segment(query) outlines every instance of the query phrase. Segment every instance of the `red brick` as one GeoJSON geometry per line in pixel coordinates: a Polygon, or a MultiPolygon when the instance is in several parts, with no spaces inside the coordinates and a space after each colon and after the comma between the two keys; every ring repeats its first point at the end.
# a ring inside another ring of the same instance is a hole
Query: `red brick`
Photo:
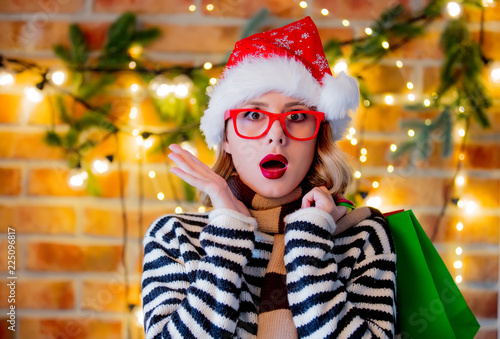
{"type": "Polygon", "coordinates": [[[282,0],[267,0],[255,1],[233,0],[222,0],[218,1],[202,0],[202,6],[201,10],[204,15],[208,15],[228,17],[242,17],[249,18],[253,16],[263,8],[267,8],[273,16],[288,18],[294,18],[304,16],[304,10],[298,6],[298,3],[282,0]],[[209,4],[213,4],[215,8],[211,11],[207,11],[206,6],[209,4]]]}
{"type": "Polygon", "coordinates": [[[94,12],[107,12],[122,13],[126,11],[131,11],[138,14],[142,13],[163,14],[161,13],[170,14],[190,13],[188,8],[193,2],[189,0],[169,0],[165,1],[159,0],[148,0],[144,1],[130,0],[123,1],[113,0],[96,0],[94,3],[94,12]]]}
{"type": "Polygon", "coordinates": [[[121,257],[122,247],[114,245],[102,245],[98,246],[84,245],[74,245],[59,243],[33,242],[28,245],[26,264],[27,270],[40,271],[53,271],[57,272],[66,271],[72,272],[85,271],[94,271],[103,272],[116,271],[121,264],[121,257]]]}
{"type": "Polygon", "coordinates": [[[485,329],[480,328],[478,332],[474,338],[477,339],[497,339],[497,330],[485,329]]]}
{"type": "MultiPolygon", "coordinates": [[[[9,329],[9,325],[10,327],[12,325],[6,321],[10,320],[5,316],[1,316],[3,317],[0,317],[0,338],[7,339],[15,339],[16,337],[16,332],[9,329]]],[[[17,330],[20,327],[16,327],[17,330]]]]}
{"type": "MultiPolygon", "coordinates": [[[[8,259],[6,255],[2,255],[4,256],[0,256],[0,272],[7,272],[8,270],[8,259]]],[[[6,239],[0,239],[0,253],[8,253],[8,240],[6,239]]]]}
{"type": "MultiPolygon", "coordinates": [[[[28,193],[29,195],[40,196],[46,195],[53,196],[82,196],[86,195],[86,191],[76,191],[70,188],[67,183],[67,179],[70,171],[66,169],[34,169],[29,172],[29,184],[28,193]]],[[[119,172],[115,171],[103,176],[97,177],[98,184],[100,191],[99,197],[120,197],[119,180],[119,172]]],[[[125,186],[124,188],[126,197],[127,195],[128,172],[123,172],[125,186]]]]}
{"type": "Polygon", "coordinates": [[[380,183],[380,187],[377,191],[377,196],[381,197],[383,204],[391,205],[414,206],[440,206],[443,202],[443,196],[442,192],[444,188],[444,180],[439,178],[406,177],[402,175],[398,176],[394,175],[394,176],[384,178],[380,183]]]}
{"type": "Polygon", "coordinates": [[[379,65],[374,65],[359,73],[364,80],[365,84],[369,89],[371,93],[407,93],[406,83],[412,79],[413,69],[410,67],[405,67],[401,70],[395,66],[379,65]],[[381,79],[385,79],[382,82],[381,79]]]}
{"type": "Polygon", "coordinates": [[[22,95],[4,94],[0,94],[0,103],[1,101],[0,110],[0,123],[15,123],[19,121],[20,109],[20,104],[22,99],[22,95]]]}
{"type": "MultiPolygon", "coordinates": [[[[495,60],[499,60],[500,58],[500,51],[499,53],[500,45],[500,32],[485,31],[484,36],[484,41],[482,46],[481,47],[482,52],[485,57],[489,59],[495,60]]],[[[476,35],[477,37],[477,32],[476,35]]]]}
{"type": "Polygon", "coordinates": [[[491,170],[496,169],[500,167],[500,144],[496,143],[488,142],[484,142],[482,143],[471,143],[466,145],[464,162],[465,168],[478,169],[486,169],[491,170]]]}
{"type": "Polygon", "coordinates": [[[21,191],[21,178],[22,176],[20,168],[0,168],[0,195],[8,195],[10,196],[19,195],[21,191]]]}
{"type": "Polygon", "coordinates": [[[0,12],[14,13],[19,12],[36,12],[40,15],[44,15],[48,17],[52,16],[59,13],[66,13],[75,12],[81,10],[83,7],[84,0],[65,1],[55,0],[25,0],[21,1],[9,0],[5,0],[0,3],[0,12]]]}
{"type": "Polygon", "coordinates": [[[405,44],[404,47],[391,52],[391,57],[396,58],[423,59],[442,59],[444,55],[440,47],[439,43],[441,35],[441,32],[434,31],[430,31],[423,36],[412,40],[405,44]]]}
{"type": "Polygon", "coordinates": [[[59,160],[63,158],[63,154],[61,149],[47,145],[44,140],[45,133],[26,133],[4,132],[0,132],[0,157],[8,158],[29,159],[40,159],[59,160]]]}
{"type": "Polygon", "coordinates": [[[75,232],[76,218],[74,208],[61,206],[60,207],[44,206],[23,205],[9,206],[0,206],[0,224],[6,231],[8,227],[13,227],[18,232],[22,234],[31,233],[70,234],[75,232]]]}
{"type": "Polygon", "coordinates": [[[162,36],[148,47],[149,49],[167,52],[182,52],[205,53],[225,53],[233,48],[235,43],[239,38],[240,31],[239,27],[229,26],[192,25],[191,25],[153,25],[161,30],[162,36]]]}
{"type": "Polygon", "coordinates": [[[129,296],[127,300],[125,297],[126,289],[124,284],[115,282],[89,281],[84,281],[83,285],[82,302],[82,309],[85,310],[100,312],[123,312],[128,310],[128,303],[137,305],[141,305],[140,298],[140,284],[132,284],[129,287],[129,296]]]}
{"type": "Polygon", "coordinates": [[[60,338],[83,339],[105,338],[108,339],[121,339],[126,328],[124,324],[118,320],[104,320],[96,319],[98,315],[92,314],[87,316],[83,316],[79,318],[46,318],[22,317],[19,324],[20,338],[60,338]]]}
{"type": "Polygon", "coordinates": [[[461,292],[462,293],[469,307],[476,317],[487,318],[496,318],[497,316],[498,306],[497,302],[498,298],[498,293],[495,291],[471,290],[466,290],[461,292]]]}
{"type": "MultiPolygon", "coordinates": [[[[107,236],[123,236],[123,220],[121,210],[113,209],[87,208],[84,212],[84,231],[86,234],[107,236]]],[[[142,238],[149,225],[161,215],[175,212],[164,208],[161,210],[147,211],[143,211],[142,235],[139,235],[139,213],[136,211],[127,210],[126,213],[129,237],[136,237],[140,236],[142,238]]]]}
{"type": "MultiPolygon", "coordinates": [[[[486,255],[482,256],[465,256],[462,261],[463,263],[462,274],[464,281],[469,282],[496,282],[498,279],[498,256],[486,255]]],[[[449,267],[452,267],[452,263],[457,259],[449,260],[449,267]]],[[[450,271],[453,272],[454,268],[450,268],[450,271]]]]}
{"type": "Polygon", "coordinates": [[[331,16],[342,19],[346,18],[352,20],[373,20],[378,19],[382,12],[398,4],[402,4],[407,7],[409,3],[409,0],[403,0],[397,1],[393,0],[385,2],[373,0],[360,0],[356,1],[342,0],[321,0],[317,1],[314,1],[314,13],[318,16],[322,8],[328,9],[331,16]]]}
{"type": "MultiPolygon", "coordinates": [[[[38,309],[47,310],[51,309],[56,310],[72,309],[75,305],[75,294],[73,281],[56,281],[36,279],[37,280],[27,280],[27,277],[19,280],[16,287],[16,308],[23,309],[38,309]]],[[[4,308],[9,308],[8,299],[8,295],[9,291],[8,286],[0,285],[0,305],[4,308]]]]}

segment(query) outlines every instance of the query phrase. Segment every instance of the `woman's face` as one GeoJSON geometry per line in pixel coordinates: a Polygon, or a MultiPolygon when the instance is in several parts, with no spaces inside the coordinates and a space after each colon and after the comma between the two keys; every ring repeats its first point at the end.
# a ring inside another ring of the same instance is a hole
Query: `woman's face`
{"type": "MultiPolygon", "coordinates": [[[[242,181],[254,191],[263,196],[273,198],[281,197],[289,193],[299,185],[307,173],[312,163],[315,153],[317,136],[310,140],[302,141],[291,139],[285,133],[279,121],[275,120],[267,134],[257,139],[247,139],[237,136],[231,117],[227,124],[226,132],[227,138],[224,144],[224,148],[227,153],[231,154],[234,165],[242,181]]],[[[300,110],[312,110],[297,99],[275,92],[270,92],[244,103],[240,108],[248,108],[261,110],[273,113],[283,113],[300,110]]]]}

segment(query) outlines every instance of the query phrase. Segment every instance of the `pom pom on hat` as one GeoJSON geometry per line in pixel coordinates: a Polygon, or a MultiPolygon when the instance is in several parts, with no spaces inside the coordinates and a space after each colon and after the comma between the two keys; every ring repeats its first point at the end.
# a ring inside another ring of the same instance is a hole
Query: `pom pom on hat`
{"type": "Polygon", "coordinates": [[[226,110],[236,108],[247,101],[269,92],[274,91],[303,100],[305,104],[325,113],[325,119],[330,122],[334,139],[339,140],[345,132],[351,119],[348,112],[356,110],[359,104],[359,92],[357,80],[343,73],[334,78],[323,51],[322,44],[316,27],[310,16],[277,29],[253,35],[237,42],[224,71],[223,76],[210,94],[209,106],[201,119],[201,128],[208,144],[212,148],[222,142],[224,126],[224,114],[226,110]]]}

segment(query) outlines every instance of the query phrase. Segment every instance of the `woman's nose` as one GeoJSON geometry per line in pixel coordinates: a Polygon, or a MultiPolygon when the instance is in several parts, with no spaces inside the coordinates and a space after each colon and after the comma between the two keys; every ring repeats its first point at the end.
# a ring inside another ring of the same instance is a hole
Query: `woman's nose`
{"type": "Polygon", "coordinates": [[[275,120],[267,134],[267,139],[269,144],[274,143],[272,142],[284,145],[286,141],[286,135],[283,129],[279,120],[275,120]]]}

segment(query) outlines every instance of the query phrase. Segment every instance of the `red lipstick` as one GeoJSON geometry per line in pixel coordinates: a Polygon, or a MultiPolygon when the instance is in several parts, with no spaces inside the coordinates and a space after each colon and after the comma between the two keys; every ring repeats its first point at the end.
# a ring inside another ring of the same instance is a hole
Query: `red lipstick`
{"type": "Polygon", "coordinates": [[[265,178],[270,179],[278,179],[282,177],[285,173],[287,169],[288,163],[287,158],[280,154],[269,154],[263,158],[260,163],[260,168],[262,173],[265,178]]]}

